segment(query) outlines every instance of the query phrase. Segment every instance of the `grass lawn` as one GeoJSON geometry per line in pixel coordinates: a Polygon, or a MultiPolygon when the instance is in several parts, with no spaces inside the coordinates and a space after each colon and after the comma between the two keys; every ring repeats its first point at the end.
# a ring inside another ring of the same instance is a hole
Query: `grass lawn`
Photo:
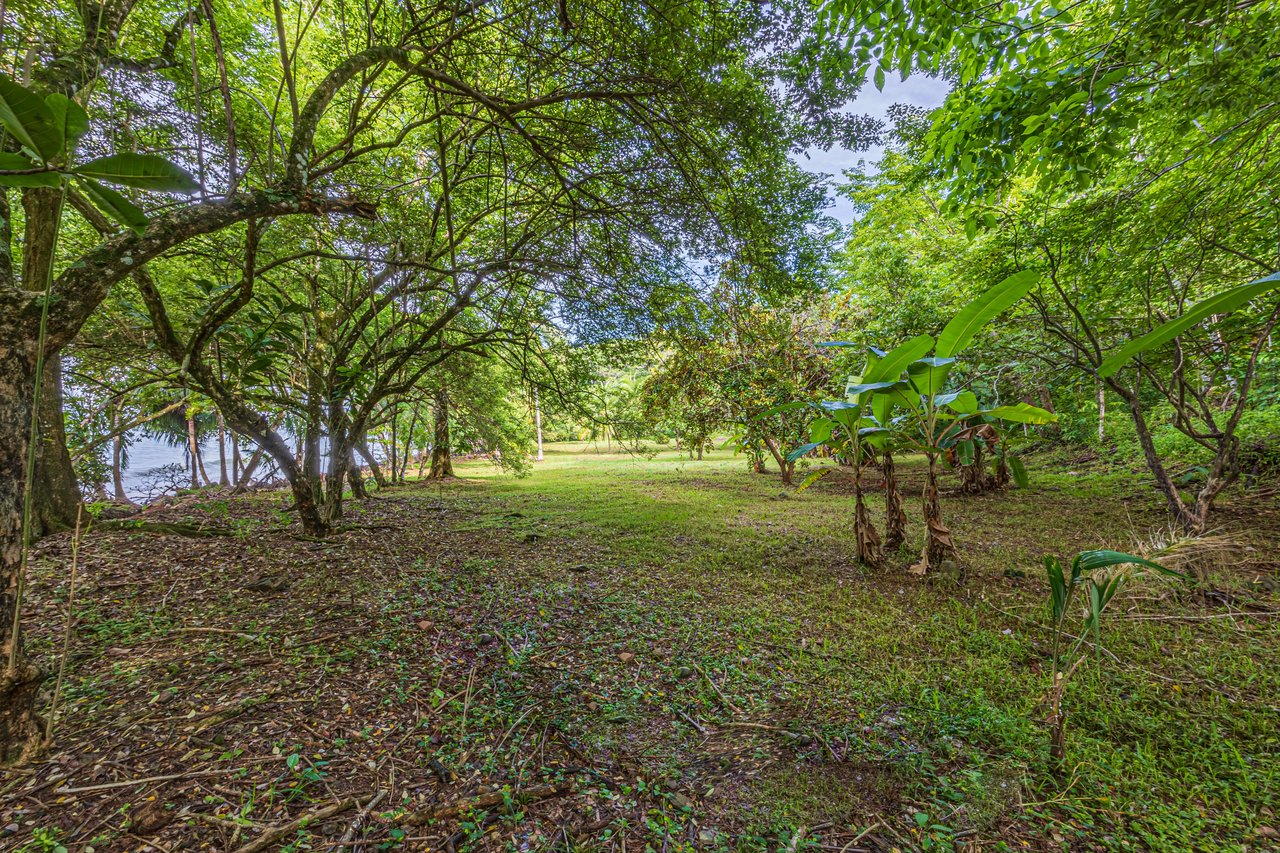
{"type": "MultiPolygon", "coordinates": [[[[963,583],[923,582],[907,574],[911,552],[876,573],[851,562],[849,481],[841,471],[799,494],[723,452],[696,462],[669,450],[647,458],[553,445],[531,476],[519,480],[475,461],[457,465],[461,480],[388,489],[348,509],[347,527],[324,541],[302,536],[275,492],[230,501],[207,496],[148,513],[157,520],[196,522],[228,535],[190,538],[124,529],[91,531],[81,547],[75,630],[55,744],[46,762],[0,781],[0,848],[95,850],[261,849],[652,850],[1266,850],[1280,845],[1280,628],[1274,595],[1252,582],[1274,573],[1280,514],[1275,498],[1231,496],[1220,535],[1238,544],[1212,567],[1211,588],[1142,581],[1125,589],[1102,627],[1103,648],[1068,687],[1068,767],[1059,779],[1048,772],[1045,714],[1049,652],[1042,556],[1099,547],[1141,549],[1167,529],[1157,495],[1138,475],[1109,473],[1064,459],[1040,460],[1030,490],[942,500],[968,573],[963,583]]],[[[34,651],[54,661],[67,611],[70,534],[40,543],[27,630],[34,651]]],[[[908,489],[918,490],[922,464],[908,458],[900,467],[908,489]]]]}

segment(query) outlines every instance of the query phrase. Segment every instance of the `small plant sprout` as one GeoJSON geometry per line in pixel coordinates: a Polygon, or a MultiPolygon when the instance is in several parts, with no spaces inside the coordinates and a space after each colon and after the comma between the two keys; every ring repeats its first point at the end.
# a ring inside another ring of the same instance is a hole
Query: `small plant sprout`
{"type": "Polygon", "coordinates": [[[1045,556],[1044,561],[1050,585],[1050,607],[1052,619],[1052,682],[1049,695],[1050,759],[1054,772],[1059,772],[1065,759],[1065,730],[1066,714],[1062,706],[1065,690],[1071,678],[1088,656],[1085,647],[1091,635],[1096,659],[1101,662],[1100,623],[1103,613],[1125,582],[1149,571],[1185,579],[1186,575],[1135,555],[1109,550],[1091,550],[1079,553],[1073,560],[1068,574],[1056,556],[1045,556]],[[1067,632],[1065,626],[1068,614],[1076,600],[1083,600],[1083,618],[1078,636],[1067,632]],[[1064,641],[1072,641],[1068,647],[1064,641]]]}

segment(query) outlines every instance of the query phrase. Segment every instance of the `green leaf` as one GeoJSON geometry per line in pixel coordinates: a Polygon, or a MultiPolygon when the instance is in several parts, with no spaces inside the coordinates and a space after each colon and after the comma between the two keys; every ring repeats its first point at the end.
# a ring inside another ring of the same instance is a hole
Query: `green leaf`
{"type": "Polygon", "coordinates": [[[977,414],[979,410],[979,404],[976,395],[970,391],[960,391],[941,395],[935,397],[935,405],[946,406],[957,413],[965,415],[977,414]]]}
{"type": "Polygon", "coordinates": [[[831,437],[835,424],[830,418],[816,418],[810,425],[809,431],[810,435],[810,441],[814,443],[822,443],[826,441],[831,437]]]}
{"type": "Polygon", "coordinates": [[[936,354],[942,357],[954,356],[970,343],[979,330],[992,319],[1005,311],[1024,296],[1040,278],[1040,273],[1028,269],[1008,277],[985,292],[955,315],[938,336],[936,354]]]}
{"type": "MultiPolygon", "coordinates": [[[[37,173],[21,174],[0,174],[0,185],[14,187],[42,187],[55,188],[60,185],[61,177],[56,171],[42,171],[37,173]]],[[[20,154],[4,152],[0,154],[0,172],[29,170],[43,167],[20,154]]]]}
{"type": "Polygon", "coordinates": [[[1029,487],[1029,478],[1028,473],[1024,464],[1020,458],[1016,456],[1007,456],[1006,463],[1012,477],[1017,486],[1024,489],[1029,487]]]}
{"type": "Polygon", "coordinates": [[[779,414],[795,411],[806,408],[808,404],[802,401],[791,401],[768,408],[757,413],[753,419],[761,419],[779,414]]]}
{"type": "Polygon", "coordinates": [[[1046,410],[1021,401],[1019,404],[1002,406],[980,412],[980,414],[1015,423],[1035,425],[1057,422],[1057,415],[1046,410]]]}
{"type": "Polygon", "coordinates": [[[797,493],[804,491],[816,482],[831,473],[832,468],[821,468],[809,473],[796,490],[797,493]]]}
{"type": "Polygon", "coordinates": [[[16,83],[7,75],[0,73],[0,122],[9,133],[23,145],[37,154],[44,162],[56,156],[63,148],[63,137],[46,102],[33,91],[16,83]]]}
{"type": "Polygon", "coordinates": [[[884,426],[888,426],[890,420],[894,399],[890,394],[875,394],[870,401],[870,407],[872,415],[877,422],[884,426]]]}
{"type": "Polygon", "coordinates": [[[123,153],[98,158],[73,169],[76,174],[100,180],[146,190],[192,193],[200,187],[191,175],[180,167],[158,156],[145,154],[123,153]]]}
{"type": "Polygon", "coordinates": [[[144,212],[119,193],[90,179],[81,177],[77,182],[91,202],[110,218],[139,234],[143,233],[148,223],[148,219],[144,212]]]}
{"type": "Polygon", "coordinates": [[[793,449],[786,457],[787,461],[794,461],[804,456],[815,449],[820,446],[820,443],[809,443],[793,449]]]}
{"type": "Polygon", "coordinates": [[[1156,570],[1164,574],[1182,577],[1186,575],[1135,555],[1108,550],[1092,550],[1081,552],[1073,561],[1073,577],[1078,577],[1087,572],[1116,565],[1131,564],[1139,565],[1156,570]]]}
{"type": "Polygon", "coordinates": [[[1274,273],[1249,283],[1235,287],[1197,303],[1179,317],[1162,324],[1144,335],[1130,341],[1102,362],[1098,369],[1098,375],[1102,378],[1110,377],[1137,355],[1168,342],[1193,326],[1214,315],[1230,313],[1261,294],[1280,285],[1280,273],[1274,273]]]}
{"type": "Polygon", "coordinates": [[[933,348],[935,342],[931,335],[922,334],[899,345],[889,352],[880,356],[870,365],[862,378],[862,382],[898,381],[908,364],[922,358],[933,348]]]}
{"type": "Polygon", "coordinates": [[[947,376],[955,362],[955,358],[926,357],[913,362],[907,366],[908,377],[912,387],[924,396],[931,397],[939,393],[945,384],[947,376]]]}
{"type": "Polygon", "coordinates": [[[1046,556],[1044,560],[1051,587],[1051,595],[1052,609],[1055,623],[1061,621],[1064,615],[1067,598],[1067,584],[1061,564],[1055,556],[1046,556]]]}
{"type": "Polygon", "coordinates": [[[849,402],[854,403],[861,402],[863,397],[872,392],[879,391],[891,388],[896,384],[896,380],[890,381],[873,382],[848,385],[845,390],[849,402]]]}
{"type": "Polygon", "coordinates": [[[75,147],[78,142],[89,130],[89,117],[85,110],[75,101],[60,93],[53,93],[46,97],[45,102],[53,116],[54,124],[63,141],[60,152],[69,154],[75,147]]]}
{"type": "Polygon", "coordinates": [[[918,393],[914,392],[911,383],[904,381],[900,381],[884,393],[896,404],[913,411],[919,411],[921,404],[918,393]]]}

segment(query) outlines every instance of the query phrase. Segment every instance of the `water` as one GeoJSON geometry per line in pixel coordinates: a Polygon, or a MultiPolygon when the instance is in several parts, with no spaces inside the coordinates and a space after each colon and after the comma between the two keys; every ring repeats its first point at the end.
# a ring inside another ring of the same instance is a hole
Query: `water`
{"type": "MultiPolygon", "coordinates": [[[[129,434],[130,442],[122,477],[126,493],[132,500],[142,502],[158,497],[162,492],[159,487],[158,479],[168,480],[163,470],[165,466],[179,465],[183,473],[176,475],[177,487],[190,487],[190,481],[185,448],[173,446],[139,429],[129,434]]],[[[216,432],[202,439],[200,445],[206,473],[216,485],[219,479],[218,442],[216,432]]],[[[254,473],[256,478],[271,470],[270,460],[265,456],[254,473]]],[[[249,442],[241,444],[242,465],[257,447],[249,442]]],[[[327,464],[327,442],[321,440],[321,467],[327,464]]],[[[232,462],[232,450],[228,436],[226,451],[229,476],[232,462]]],[[[292,436],[281,436],[292,445],[292,436]]]]}

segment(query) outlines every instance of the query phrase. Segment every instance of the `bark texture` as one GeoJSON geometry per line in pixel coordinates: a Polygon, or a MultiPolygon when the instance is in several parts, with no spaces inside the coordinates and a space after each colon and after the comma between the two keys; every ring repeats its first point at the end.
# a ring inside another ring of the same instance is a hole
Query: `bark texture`
{"type": "Polygon", "coordinates": [[[449,398],[447,390],[442,388],[436,392],[434,403],[434,436],[429,479],[442,479],[454,476],[451,458],[449,416],[449,398]]]}
{"type": "Polygon", "coordinates": [[[906,542],[907,519],[902,495],[898,485],[893,454],[889,451],[885,451],[882,456],[882,471],[885,494],[885,529],[884,550],[890,552],[896,551],[906,542]]]}

